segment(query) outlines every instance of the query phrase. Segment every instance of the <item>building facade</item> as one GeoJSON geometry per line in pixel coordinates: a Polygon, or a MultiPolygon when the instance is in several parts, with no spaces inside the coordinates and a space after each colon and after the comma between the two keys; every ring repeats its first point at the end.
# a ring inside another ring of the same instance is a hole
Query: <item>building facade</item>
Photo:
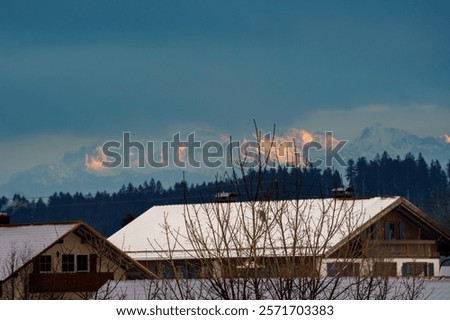
{"type": "Polygon", "coordinates": [[[0,295],[2,299],[85,299],[94,297],[97,291],[101,287],[109,280],[145,279],[153,276],[148,270],[125,254],[86,224],[82,222],[20,225],[9,224],[0,226],[0,295]]]}
{"type": "Polygon", "coordinates": [[[402,197],[377,197],[364,199],[342,198],[277,201],[238,202],[161,206],[151,208],[108,239],[161,278],[200,278],[219,277],[234,278],[271,277],[310,277],[341,276],[408,277],[413,276],[434,277],[439,276],[439,258],[450,253],[450,234],[439,224],[402,197]]]}

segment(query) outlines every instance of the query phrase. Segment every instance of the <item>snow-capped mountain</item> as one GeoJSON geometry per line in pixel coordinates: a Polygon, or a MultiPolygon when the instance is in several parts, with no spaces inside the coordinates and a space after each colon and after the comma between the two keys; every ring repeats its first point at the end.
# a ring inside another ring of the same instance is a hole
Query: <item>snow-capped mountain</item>
{"type": "MultiPolygon", "coordinates": [[[[151,172],[143,169],[130,169],[124,170],[121,168],[102,171],[97,171],[89,169],[86,165],[86,155],[94,153],[95,147],[89,148],[82,147],[78,152],[70,153],[66,153],[62,160],[56,164],[41,165],[35,166],[27,170],[14,174],[10,177],[9,182],[0,187],[0,195],[10,197],[15,193],[33,197],[43,197],[48,196],[56,192],[71,192],[94,193],[98,191],[116,192],[125,184],[131,183],[136,186],[153,178],[155,181],[160,180],[165,188],[172,186],[176,182],[182,181],[183,175],[182,169],[165,169],[158,171],[151,172]]],[[[208,179],[203,174],[187,173],[186,177],[189,183],[203,182],[208,179]]]]}
{"type": "MultiPolygon", "coordinates": [[[[95,170],[89,167],[102,159],[98,152],[98,147],[83,148],[75,152],[66,154],[60,162],[56,164],[40,165],[11,176],[9,182],[0,187],[0,195],[11,196],[16,192],[28,196],[47,196],[60,191],[73,193],[79,191],[84,193],[102,191],[114,192],[119,190],[122,185],[132,182],[135,186],[151,179],[160,180],[166,189],[175,183],[181,181],[184,173],[189,184],[215,180],[217,174],[223,171],[223,168],[217,168],[213,170],[173,168],[156,169],[152,168],[142,169],[127,169],[119,168],[111,170],[95,170]]],[[[385,150],[393,158],[398,155],[402,158],[409,152],[416,156],[421,152],[428,164],[433,160],[439,160],[443,168],[448,163],[450,155],[450,144],[442,138],[420,137],[402,130],[393,128],[384,128],[379,123],[371,127],[364,129],[362,133],[357,139],[349,141],[340,152],[345,161],[352,159],[356,160],[363,156],[370,160],[385,150]]],[[[311,134],[303,130],[294,129],[288,132],[281,139],[288,141],[294,139],[301,144],[314,140],[323,143],[325,137],[311,134]]]]}
{"type": "Polygon", "coordinates": [[[432,160],[439,160],[441,166],[445,166],[448,162],[450,157],[450,143],[447,143],[443,138],[425,137],[420,137],[400,129],[390,128],[385,128],[378,123],[368,128],[365,128],[362,133],[357,139],[350,141],[342,150],[342,154],[346,160],[351,158],[355,160],[360,157],[365,157],[369,160],[373,159],[376,155],[385,151],[393,158],[399,155],[402,159],[409,152],[416,156],[421,153],[429,164],[432,160]]]}

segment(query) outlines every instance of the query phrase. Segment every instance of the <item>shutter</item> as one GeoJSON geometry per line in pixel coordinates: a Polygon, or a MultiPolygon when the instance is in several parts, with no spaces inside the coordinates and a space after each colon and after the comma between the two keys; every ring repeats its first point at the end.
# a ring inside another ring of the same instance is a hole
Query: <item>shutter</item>
{"type": "Polygon", "coordinates": [[[416,263],[416,265],[418,270],[419,271],[415,273],[418,274],[422,276],[426,276],[427,266],[427,264],[425,263],[416,263]]]}
{"type": "Polygon", "coordinates": [[[334,276],[334,272],[333,263],[327,263],[327,274],[328,276],[332,277],[334,276]]]}
{"type": "Polygon", "coordinates": [[[384,228],[385,240],[390,240],[390,224],[389,222],[385,222],[384,224],[384,228]]]}
{"type": "Polygon", "coordinates": [[[95,254],[90,254],[89,257],[90,273],[97,273],[97,255],[95,254]]]}
{"type": "Polygon", "coordinates": [[[375,240],[379,240],[381,237],[381,223],[379,222],[378,221],[375,225],[375,229],[374,238],[375,240]]]}
{"type": "Polygon", "coordinates": [[[409,276],[410,272],[409,268],[409,264],[405,263],[403,263],[402,266],[402,276],[409,276]]]}
{"type": "Polygon", "coordinates": [[[400,240],[404,240],[406,239],[405,228],[406,230],[405,225],[405,223],[404,222],[400,222],[399,229],[400,227],[400,231],[399,238],[400,240]]]}
{"type": "Polygon", "coordinates": [[[186,266],[181,266],[182,268],[182,273],[183,279],[187,279],[189,278],[189,274],[188,267],[186,266]]]}
{"type": "Polygon", "coordinates": [[[33,258],[33,273],[39,273],[40,271],[40,256],[33,258]]]}
{"type": "Polygon", "coordinates": [[[428,273],[427,275],[431,277],[434,276],[434,264],[432,263],[428,263],[428,273]]]}

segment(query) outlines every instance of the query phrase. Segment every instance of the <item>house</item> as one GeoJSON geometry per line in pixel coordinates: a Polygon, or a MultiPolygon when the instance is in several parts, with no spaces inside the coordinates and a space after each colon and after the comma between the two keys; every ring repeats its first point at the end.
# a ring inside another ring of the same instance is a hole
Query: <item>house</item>
{"type": "Polygon", "coordinates": [[[439,258],[450,254],[450,233],[439,224],[403,197],[396,196],[358,199],[346,197],[281,201],[221,202],[201,204],[154,206],[111,236],[110,241],[161,278],[197,278],[220,277],[230,278],[273,277],[374,276],[378,277],[417,276],[430,277],[439,276],[439,258]]]}
{"type": "Polygon", "coordinates": [[[66,222],[60,223],[25,224],[0,224],[0,298],[5,299],[69,299],[92,298],[96,291],[109,280],[141,279],[150,278],[155,276],[141,265],[120,250],[88,225],[82,222],[66,222]]]}

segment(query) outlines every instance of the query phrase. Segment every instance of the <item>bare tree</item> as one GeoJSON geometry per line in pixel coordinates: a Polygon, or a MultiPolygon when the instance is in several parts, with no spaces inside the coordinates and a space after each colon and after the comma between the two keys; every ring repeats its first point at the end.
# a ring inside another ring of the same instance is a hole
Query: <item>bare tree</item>
{"type": "MultiPolygon", "coordinates": [[[[95,264],[90,268],[96,268],[90,272],[95,275],[90,279],[99,290],[79,291],[73,293],[81,299],[112,299],[119,300],[124,299],[126,293],[120,293],[115,290],[120,282],[129,279],[148,279],[149,275],[144,273],[136,267],[134,263],[120,251],[114,249],[108,241],[90,229],[80,228],[80,232],[84,242],[89,245],[84,250],[88,250],[89,256],[94,256],[95,264]],[[106,281],[106,277],[108,277],[112,281],[106,281]]],[[[74,252],[76,248],[70,248],[66,247],[64,252],[74,252]]]]}
{"type": "Polygon", "coordinates": [[[62,299],[66,298],[73,299],[120,299],[125,296],[117,293],[115,289],[121,280],[149,278],[150,274],[143,267],[138,265],[121,251],[116,249],[105,239],[93,230],[81,225],[77,230],[56,242],[50,247],[37,255],[31,244],[27,242],[15,242],[11,243],[7,256],[2,259],[3,263],[0,267],[0,274],[5,279],[1,284],[1,298],[6,299],[62,299]]]}
{"type": "Polygon", "coordinates": [[[167,218],[161,227],[166,236],[166,243],[149,242],[155,252],[160,252],[160,262],[175,271],[180,264],[191,265],[198,269],[197,280],[187,280],[175,273],[175,280],[162,280],[166,297],[184,299],[385,299],[419,298],[423,290],[419,280],[407,281],[386,276],[378,268],[374,271],[374,265],[381,266],[388,260],[380,246],[374,245],[373,234],[357,230],[361,224],[361,211],[355,207],[355,199],[323,199],[305,200],[308,191],[303,184],[300,168],[303,162],[296,150],[283,154],[285,163],[290,153],[291,170],[298,173],[295,183],[290,185],[293,190],[279,189],[283,177],[275,176],[269,189],[264,185],[265,177],[271,170],[274,159],[281,166],[279,154],[273,152],[274,134],[271,141],[264,141],[255,123],[256,148],[250,158],[239,155],[228,181],[239,201],[220,201],[213,203],[185,205],[183,216],[185,228],[173,229],[167,218]],[[330,256],[329,249],[349,235],[358,234],[330,256]],[[176,253],[182,251],[188,256],[185,261],[181,261],[176,253]],[[257,170],[247,168],[250,162],[257,170]]]}
{"type": "MultiPolygon", "coordinates": [[[[31,251],[28,244],[25,244],[25,246],[21,247],[14,243],[13,242],[2,267],[2,272],[4,276],[8,276],[14,274],[20,268],[29,260],[31,255],[31,251]]],[[[28,279],[24,273],[18,273],[18,276],[13,277],[2,286],[2,298],[7,299],[28,299],[30,296],[28,288],[28,279]]]]}
{"type": "Polygon", "coordinates": [[[0,266],[4,276],[9,276],[2,285],[2,299],[13,300],[54,299],[63,299],[65,294],[62,292],[55,292],[51,291],[45,292],[34,292],[30,288],[30,278],[33,271],[33,265],[29,263],[33,258],[32,250],[29,243],[25,242],[20,244],[16,243],[11,243],[11,247],[7,254],[7,256],[2,266],[0,266]]]}

